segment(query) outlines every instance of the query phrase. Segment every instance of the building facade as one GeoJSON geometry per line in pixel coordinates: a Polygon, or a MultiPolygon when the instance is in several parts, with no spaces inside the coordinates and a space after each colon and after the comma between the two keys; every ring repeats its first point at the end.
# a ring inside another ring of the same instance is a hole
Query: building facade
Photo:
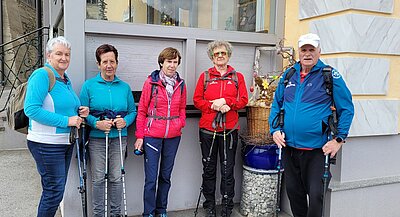
{"type": "MultiPolygon", "coordinates": [[[[119,51],[119,61],[118,76],[129,83],[135,95],[139,95],[146,76],[157,67],[157,55],[166,46],[178,47],[182,54],[182,62],[178,70],[185,80],[188,87],[188,120],[184,130],[173,173],[169,210],[189,209],[196,206],[201,180],[201,160],[197,126],[199,113],[193,109],[192,97],[198,76],[211,65],[206,53],[207,42],[217,39],[228,40],[235,46],[230,64],[244,74],[248,88],[252,81],[255,50],[259,46],[274,48],[285,38],[284,45],[297,49],[297,39],[302,34],[312,32],[321,36],[322,59],[337,69],[344,77],[352,93],[355,106],[355,115],[348,140],[339,153],[336,166],[332,166],[333,177],[328,194],[327,217],[354,217],[397,216],[400,210],[397,204],[400,199],[400,157],[399,115],[400,103],[400,28],[400,0],[365,1],[361,0],[306,0],[292,1],[270,0],[144,0],[104,1],[96,0],[79,1],[44,0],[43,5],[43,25],[51,27],[51,35],[64,35],[72,44],[71,64],[68,71],[73,82],[75,91],[79,92],[84,81],[97,73],[94,51],[102,43],[112,43],[119,51]]],[[[125,167],[126,172],[128,215],[136,215],[142,212],[142,198],[144,178],[142,157],[133,156],[134,127],[130,127],[129,154],[125,167]]],[[[77,189],[78,183],[76,159],[72,163],[62,208],[63,216],[81,216],[80,196],[77,189]]],[[[266,52],[261,62],[262,72],[280,70],[286,63],[272,52],[266,52]]],[[[242,165],[238,150],[236,172],[236,190],[235,203],[240,201],[242,165]]],[[[291,212],[286,198],[281,203],[285,212],[291,212]]],[[[245,117],[241,117],[242,133],[246,128],[245,117]]],[[[3,1],[9,9],[11,0],[3,1]]]]}

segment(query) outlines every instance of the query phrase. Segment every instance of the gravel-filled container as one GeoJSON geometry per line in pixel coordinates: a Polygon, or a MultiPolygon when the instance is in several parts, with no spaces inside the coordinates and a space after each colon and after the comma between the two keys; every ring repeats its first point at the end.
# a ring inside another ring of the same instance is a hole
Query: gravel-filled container
{"type": "Polygon", "coordinates": [[[250,217],[273,217],[275,213],[277,206],[277,184],[278,177],[277,170],[269,170],[255,169],[247,166],[243,166],[242,192],[242,196],[240,204],[240,213],[245,216],[250,217]]]}

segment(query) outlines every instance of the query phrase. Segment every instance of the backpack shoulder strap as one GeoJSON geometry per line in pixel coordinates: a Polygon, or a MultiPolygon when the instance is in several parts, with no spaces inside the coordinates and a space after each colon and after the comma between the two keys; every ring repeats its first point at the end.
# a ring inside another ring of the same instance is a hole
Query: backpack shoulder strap
{"type": "Polygon", "coordinates": [[[236,88],[238,89],[238,78],[237,73],[234,69],[231,73],[232,73],[232,79],[235,83],[236,88]]]}
{"type": "Polygon", "coordinates": [[[331,66],[327,66],[322,69],[322,73],[324,78],[324,82],[326,87],[326,92],[329,96],[333,97],[333,81],[332,72],[332,68],[331,66]]]}
{"type": "Polygon", "coordinates": [[[185,82],[186,81],[182,79],[182,83],[180,85],[181,95],[182,93],[184,88],[185,82]]]}
{"type": "Polygon", "coordinates": [[[206,90],[208,83],[210,79],[210,76],[208,71],[206,71],[208,70],[204,71],[204,83],[203,87],[204,91],[206,90]]]}
{"type": "Polygon", "coordinates": [[[49,78],[49,85],[48,92],[50,92],[53,88],[55,84],[56,81],[55,76],[51,69],[48,67],[46,66],[42,67],[46,70],[49,78]]]}
{"type": "Polygon", "coordinates": [[[284,87],[286,87],[289,82],[289,81],[294,74],[296,70],[294,67],[291,67],[287,73],[286,74],[284,80],[284,87]]]}

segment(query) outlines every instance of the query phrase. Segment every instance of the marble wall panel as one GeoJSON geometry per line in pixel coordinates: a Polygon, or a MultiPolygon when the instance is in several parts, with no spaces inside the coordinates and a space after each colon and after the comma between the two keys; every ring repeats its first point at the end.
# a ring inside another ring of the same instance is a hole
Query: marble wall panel
{"type": "Polygon", "coordinates": [[[366,100],[353,100],[354,105],[355,109],[355,114],[349,135],[352,136],[366,136],[389,135],[393,135],[398,134],[399,130],[398,128],[399,118],[399,110],[400,100],[380,100],[368,99],[366,100]]]}
{"type": "Polygon", "coordinates": [[[327,58],[322,60],[326,63],[330,65],[336,69],[341,73],[353,95],[386,95],[388,88],[388,80],[390,63],[389,59],[381,58],[364,58],[346,57],[341,58],[327,58]]]}
{"type": "Polygon", "coordinates": [[[336,53],[351,52],[364,53],[400,55],[400,28],[400,20],[392,18],[360,14],[347,14],[318,20],[310,22],[310,31],[319,35],[321,39],[321,45],[322,53],[336,53]]]}
{"type": "Polygon", "coordinates": [[[369,1],[366,4],[366,0],[300,0],[299,11],[299,18],[304,19],[308,18],[322,15],[351,9],[363,10],[376,12],[387,13],[392,13],[393,9],[394,1],[392,0],[369,1]]]}

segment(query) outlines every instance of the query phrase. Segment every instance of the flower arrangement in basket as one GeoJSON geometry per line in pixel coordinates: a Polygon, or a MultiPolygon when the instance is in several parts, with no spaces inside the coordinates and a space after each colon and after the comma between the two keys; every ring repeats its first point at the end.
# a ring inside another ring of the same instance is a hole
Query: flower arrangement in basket
{"type": "Polygon", "coordinates": [[[248,131],[246,136],[242,136],[243,139],[252,143],[262,145],[269,144],[273,144],[272,136],[269,133],[269,128],[268,117],[269,119],[271,105],[273,101],[274,93],[277,87],[278,82],[284,71],[295,63],[294,56],[294,52],[293,48],[285,48],[282,44],[282,40],[277,48],[261,47],[256,49],[253,78],[253,82],[250,91],[252,94],[247,106],[247,121],[248,131]],[[261,68],[259,63],[261,51],[272,51],[279,55],[284,59],[288,59],[289,63],[282,71],[271,71],[261,75],[261,68]]]}

